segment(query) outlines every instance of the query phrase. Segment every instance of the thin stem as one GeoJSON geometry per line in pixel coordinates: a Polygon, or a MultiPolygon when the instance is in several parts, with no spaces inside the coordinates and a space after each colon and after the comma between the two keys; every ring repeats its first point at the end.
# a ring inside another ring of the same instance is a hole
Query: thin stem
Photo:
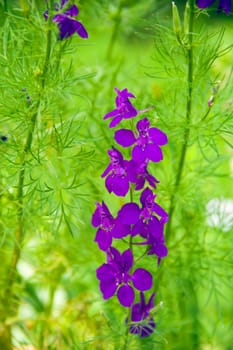
{"type": "Polygon", "coordinates": [[[118,32],[121,22],[121,16],[122,6],[122,2],[123,1],[119,0],[116,16],[115,14],[115,21],[114,26],[110,40],[107,51],[106,58],[107,60],[111,59],[111,56],[118,32]]]}
{"type": "MultiPolygon", "coordinates": [[[[129,330],[129,326],[131,322],[131,308],[130,306],[128,310],[127,321],[128,319],[125,332],[124,341],[123,350],[126,350],[127,348],[128,342],[129,330]]],[[[132,252],[133,248],[133,239],[132,235],[130,235],[129,246],[129,247],[132,252]]],[[[132,204],[133,200],[133,189],[131,185],[130,190],[130,201],[132,204]]],[[[132,124],[132,128],[133,130],[133,126],[132,124]]],[[[131,270],[130,272],[132,272],[131,270]]],[[[131,269],[132,271],[132,268],[131,269]]]]}
{"type": "Polygon", "coordinates": [[[4,11],[7,12],[8,11],[8,7],[7,0],[4,0],[4,11]]]}
{"type": "Polygon", "coordinates": [[[170,237],[173,214],[175,209],[175,197],[180,184],[183,172],[188,146],[190,131],[190,124],[192,109],[193,82],[193,37],[194,15],[194,0],[190,0],[190,8],[189,29],[188,44],[187,51],[188,49],[187,56],[188,64],[187,81],[188,89],[187,93],[186,116],[186,127],[184,133],[184,141],[182,147],[179,161],[178,165],[178,169],[174,186],[173,191],[171,196],[169,212],[169,220],[167,225],[166,234],[166,242],[168,242],[170,237]]]}

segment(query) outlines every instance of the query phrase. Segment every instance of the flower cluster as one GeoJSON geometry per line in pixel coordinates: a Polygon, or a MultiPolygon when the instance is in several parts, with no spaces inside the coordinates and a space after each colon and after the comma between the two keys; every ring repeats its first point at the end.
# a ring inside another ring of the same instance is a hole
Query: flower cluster
{"type": "MultiPolygon", "coordinates": [[[[217,13],[218,12],[224,11],[228,16],[230,14],[231,10],[231,0],[219,0],[217,13]]],[[[196,3],[199,8],[203,9],[208,7],[212,5],[215,1],[216,0],[196,0],[196,3]]]]}
{"type": "MultiPolygon", "coordinates": [[[[148,170],[148,162],[157,163],[164,159],[161,147],[168,143],[167,135],[157,128],[151,126],[149,119],[145,117],[137,121],[135,130],[123,128],[115,131],[114,138],[117,144],[125,148],[130,146],[131,159],[124,159],[123,155],[119,149],[114,147],[108,150],[110,162],[100,177],[105,178],[105,185],[108,192],[120,197],[124,197],[130,192],[131,201],[123,205],[114,217],[105,202],[97,202],[92,218],[92,225],[97,229],[95,240],[99,247],[106,255],[106,261],[95,272],[100,285],[100,290],[105,300],[115,296],[123,307],[129,308],[129,313],[126,320],[130,333],[139,335],[143,337],[152,334],[156,325],[151,314],[154,304],[155,292],[151,294],[147,304],[144,293],[153,288],[153,278],[151,273],[145,269],[140,267],[135,268],[135,258],[133,254],[133,246],[137,245],[144,249],[142,256],[155,255],[159,263],[168,253],[164,237],[164,226],[168,220],[168,213],[155,201],[156,197],[152,190],[159,182],[148,170]],[[113,246],[114,240],[128,241],[125,237],[129,237],[128,247],[122,253],[113,246]],[[141,190],[140,204],[133,201],[133,192],[141,190]],[[135,302],[138,298],[141,301],[135,302]]],[[[112,118],[109,127],[113,128],[123,120],[136,117],[143,112],[136,109],[128,99],[136,97],[126,89],[121,90],[114,88],[117,94],[116,101],[116,108],[105,115],[104,119],[112,118]]]]}
{"type": "MultiPolygon", "coordinates": [[[[56,2],[54,4],[54,11],[59,13],[53,16],[52,21],[58,24],[59,30],[59,39],[62,40],[71,36],[75,33],[76,33],[82,38],[88,38],[88,34],[85,28],[82,24],[81,22],[74,18],[75,17],[77,16],[79,12],[78,7],[74,4],[69,7],[64,11],[64,8],[69,1],[70,0],[61,0],[60,4],[56,2]]],[[[44,17],[47,21],[48,20],[49,14],[49,9],[44,12],[44,17]]]]}

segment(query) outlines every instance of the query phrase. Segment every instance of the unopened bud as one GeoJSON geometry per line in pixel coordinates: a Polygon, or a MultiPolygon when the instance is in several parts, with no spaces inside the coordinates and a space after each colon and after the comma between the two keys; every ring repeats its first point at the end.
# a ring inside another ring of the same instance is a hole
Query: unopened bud
{"type": "Polygon", "coordinates": [[[213,106],[214,101],[214,97],[215,96],[211,95],[208,101],[208,106],[211,107],[213,106]]]}
{"type": "Polygon", "coordinates": [[[215,84],[214,86],[213,84],[212,90],[212,94],[209,99],[208,102],[208,106],[211,107],[212,107],[214,103],[215,97],[217,94],[220,87],[221,81],[217,81],[215,84]]]}
{"type": "Polygon", "coordinates": [[[172,8],[173,24],[173,29],[177,37],[178,41],[180,41],[181,27],[181,23],[178,9],[175,3],[176,2],[172,2],[172,8]]]}
{"type": "Polygon", "coordinates": [[[185,10],[184,15],[184,32],[187,36],[189,33],[189,29],[190,13],[190,7],[189,2],[186,2],[185,10]]]}

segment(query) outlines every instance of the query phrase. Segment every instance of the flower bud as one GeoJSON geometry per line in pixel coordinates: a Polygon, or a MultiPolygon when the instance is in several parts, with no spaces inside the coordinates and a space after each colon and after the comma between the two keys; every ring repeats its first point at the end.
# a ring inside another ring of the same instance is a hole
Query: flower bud
{"type": "Polygon", "coordinates": [[[173,1],[172,3],[172,8],[173,24],[173,28],[174,32],[176,35],[179,42],[181,41],[180,37],[181,31],[181,23],[178,9],[175,3],[173,1]]]}
{"type": "Polygon", "coordinates": [[[184,14],[184,32],[187,36],[189,33],[189,28],[190,12],[190,6],[188,1],[187,0],[184,14]]]}

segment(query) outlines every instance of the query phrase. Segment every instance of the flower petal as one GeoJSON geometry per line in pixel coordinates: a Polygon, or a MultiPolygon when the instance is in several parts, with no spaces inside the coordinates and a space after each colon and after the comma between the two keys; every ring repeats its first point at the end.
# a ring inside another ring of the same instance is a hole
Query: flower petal
{"type": "Polygon", "coordinates": [[[67,9],[64,13],[65,15],[73,17],[78,15],[79,11],[77,6],[76,5],[72,5],[71,7],[67,9]]]}
{"type": "Polygon", "coordinates": [[[74,21],[73,25],[75,29],[75,31],[80,37],[85,39],[88,38],[88,34],[85,28],[82,24],[82,23],[76,20],[72,20],[74,21]]]}
{"type": "Polygon", "coordinates": [[[124,196],[128,193],[129,187],[129,182],[127,178],[128,177],[126,177],[110,175],[106,178],[105,185],[106,183],[106,187],[110,194],[112,191],[115,195],[120,196],[124,196]]]}
{"type": "Polygon", "coordinates": [[[97,279],[102,280],[108,281],[114,279],[115,281],[115,277],[116,271],[112,265],[108,264],[102,264],[96,271],[96,273],[97,279]]]}
{"type": "Polygon", "coordinates": [[[103,295],[103,297],[105,300],[110,298],[111,297],[115,294],[117,288],[116,281],[113,279],[107,281],[105,280],[101,280],[100,283],[100,289],[103,295]]]}
{"type": "Polygon", "coordinates": [[[105,120],[109,118],[114,117],[118,115],[119,115],[119,113],[118,109],[114,109],[114,110],[106,114],[103,118],[105,120]]]}
{"type": "Polygon", "coordinates": [[[123,205],[121,209],[119,211],[117,216],[117,220],[119,220],[122,224],[126,224],[130,225],[132,224],[136,224],[139,218],[140,212],[139,206],[135,203],[128,203],[124,205],[123,205]]]}
{"type": "Polygon", "coordinates": [[[219,2],[218,11],[216,12],[221,12],[221,10],[225,10],[223,11],[228,15],[230,14],[231,10],[231,0],[220,0],[219,2]]]}
{"type": "Polygon", "coordinates": [[[131,229],[130,231],[130,225],[123,225],[120,223],[116,222],[114,226],[111,231],[113,239],[114,238],[121,238],[126,236],[130,233],[131,229]]]}
{"type": "Polygon", "coordinates": [[[125,273],[129,271],[133,265],[133,255],[130,249],[128,249],[122,253],[121,260],[120,265],[121,263],[121,268],[125,273]]]}
{"type": "Polygon", "coordinates": [[[215,0],[197,0],[196,3],[199,8],[205,8],[213,4],[215,0]]]}
{"type": "Polygon", "coordinates": [[[94,227],[96,227],[100,226],[101,222],[100,210],[98,206],[99,205],[100,205],[97,201],[96,205],[97,203],[97,207],[94,212],[92,216],[92,218],[91,222],[94,227]]]}
{"type": "Polygon", "coordinates": [[[163,155],[161,149],[155,144],[148,144],[145,149],[146,158],[154,162],[158,162],[162,160],[163,159],[163,155]]]}
{"type": "Polygon", "coordinates": [[[154,255],[154,254],[158,256],[158,258],[161,258],[166,257],[168,253],[168,249],[167,248],[163,243],[158,243],[160,244],[153,244],[150,248],[148,252],[148,255],[154,255]]]}
{"type": "Polygon", "coordinates": [[[139,269],[136,269],[132,276],[132,281],[135,288],[141,291],[145,291],[151,288],[152,287],[153,279],[151,274],[146,270],[142,268],[137,268],[139,269]]]}
{"type": "Polygon", "coordinates": [[[61,0],[61,8],[65,7],[64,6],[69,0],[61,0]]]}
{"type": "Polygon", "coordinates": [[[112,169],[112,164],[110,163],[101,175],[101,178],[105,177],[112,169]]]}
{"type": "Polygon", "coordinates": [[[100,229],[96,232],[95,240],[93,241],[97,242],[100,250],[107,251],[110,246],[111,246],[112,242],[112,237],[111,232],[100,229]]]}
{"type": "Polygon", "coordinates": [[[65,16],[60,14],[53,17],[53,20],[54,22],[58,22],[59,30],[60,30],[59,35],[60,40],[62,40],[69,37],[75,33],[75,28],[73,24],[73,20],[65,16]]]}
{"type": "Polygon", "coordinates": [[[132,287],[128,285],[122,285],[118,290],[117,295],[119,302],[125,307],[130,307],[134,301],[134,291],[132,287]]]}
{"type": "Polygon", "coordinates": [[[153,212],[154,212],[161,217],[161,221],[162,223],[166,223],[169,219],[168,214],[161,206],[156,203],[153,203],[153,212]]]}
{"type": "Polygon", "coordinates": [[[123,118],[123,116],[121,115],[117,115],[117,116],[113,118],[109,125],[110,128],[112,128],[119,124],[123,118]]]}
{"type": "Polygon", "coordinates": [[[132,306],[131,321],[136,322],[138,322],[142,320],[143,318],[143,314],[144,310],[141,304],[142,303],[137,303],[132,306]]]}
{"type": "Polygon", "coordinates": [[[132,145],[135,141],[134,133],[130,130],[126,129],[121,129],[117,131],[116,130],[114,137],[115,141],[119,144],[124,147],[128,147],[132,145]]]}
{"type": "Polygon", "coordinates": [[[131,235],[134,236],[138,234],[139,234],[144,238],[148,238],[148,225],[141,220],[140,220],[133,226],[132,230],[131,235]]]}
{"type": "Polygon", "coordinates": [[[161,237],[163,234],[164,225],[159,221],[157,217],[154,216],[149,220],[148,225],[149,230],[150,234],[150,237],[156,237],[154,238],[161,237]]]}
{"type": "Polygon", "coordinates": [[[137,162],[142,163],[146,160],[147,156],[146,152],[142,150],[143,149],[139,146],[135,146],[132,151],[132,159],[137,162]]]}
{"type": "Polygon", "coordinates": [[[148,132],[150,137],[153,141],[154,143],[159,145],[163,145],[167,144],[168,140],[167,135],[159,129],[158,129],[154,127],[152,128],[150,128],[148,132]]]}

